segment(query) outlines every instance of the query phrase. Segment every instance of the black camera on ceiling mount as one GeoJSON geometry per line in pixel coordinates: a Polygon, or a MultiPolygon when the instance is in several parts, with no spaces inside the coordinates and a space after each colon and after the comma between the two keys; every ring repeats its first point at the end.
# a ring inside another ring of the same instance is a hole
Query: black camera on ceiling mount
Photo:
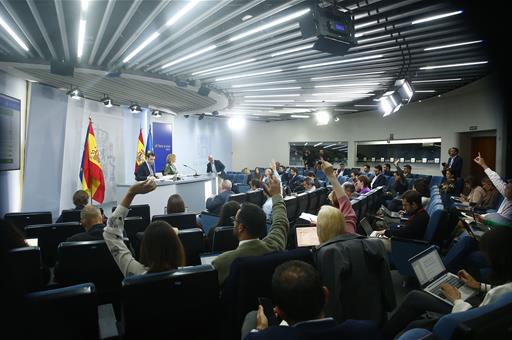
{"type": "Polygon", "coordinates": [[[301,34],[303,39],[314,37],[318,37],[314,44],[313,49],[323,52],[341,56],[345,55],[349,48],[356,45],[354,25],[350,12],[341,10],[338,6],[332,4],[326,7],[320,7],[320,2],[313,0],[307,1],[310,6],[310,11],[301,18],[300,23],[301,34]]]}

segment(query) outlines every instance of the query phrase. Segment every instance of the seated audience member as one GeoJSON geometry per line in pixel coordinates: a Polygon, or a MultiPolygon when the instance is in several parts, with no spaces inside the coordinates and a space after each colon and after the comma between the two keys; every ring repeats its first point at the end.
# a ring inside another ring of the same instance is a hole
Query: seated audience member
{"type": "MultiPolygon", "coordinates": [[[[512,246],[512,228],[495,228],[485,233],[480,240],[480,249],[488,260],[491,271],[489,278],[491,285],[478,282],[464,270],[458,271],[458,276],[468,287],[479,290],[484,296],[479,306],[484,306],[495,302],[506,293],[512,292],[512,246]]],[[[408,294],[387,323],[384,329],[386,335],[392,337],[409,328],[420,327],[426,328],[433,326],[432,320],[428,323],[419,321],[413,322],[420,319],[421,315],[428,311],[441,314],[460,312],[473,308],[471,304],[462,300],[458,289],[446,283],[441,286],[443,295],[452,302],[453,306],[422,291],[413,291],[408,294]]]]}
{"type": "Polygon", "coordinates": [[[394,309],[395,301],[392,282],[387,261],[388,256],[383,243],[377,240],[365,240],[359,235],[346,232],[346,220],[339,210],[329,206],[322,206],[317,216],[317,232],[320,243],[315,252],[315,263],[320,272],[322,280],[331,293],[326,306],[326,311],[329,316],[333,316],[338,321],[357,315],[366,318],[370,317],[377,322],[383,321],[384,310],[376,312],[371,310],[375,307],[378,311],[381,306],[382,297],[386,302],[386,310],[394,309]],[[361,287],[359,292],[356,287],[361,282],[375,281],[379,281],[379,286],[370,294],[363,293],[367,287],[361,287]],[[372,262],[374,270],[350,270],[350,264],[365,267],[369,258],[372,262]],[[351,286],[352,299],[346,296],[342,291],[351,286]],[[342,284],[340,278],[343,272],[346,278],[342,284]],[[381,263],[382,268],[377,269],[374,263],[381,263]],[[350,306],[341,304],[349,302],[350,306]]]}
{"type": "Polygon", "coordinates": [[[212,264],[218,272],[219,283],[222,285],[229,275],[232,262],[238,257],[247,256],[257,256],[266,254],[275,251],[281,251],[285,249],[286,245],[289,226],[285,204],[281,195],[281,190],[280,183],[276,178],[271,178],[268,190],[273,203],[272,210],[272,226],[266,237],[261,240],[259,238],[263,233],[266,228],[266,217],[263,209],[256,205],[251,203],[243,203],[237,212],[235,218],[234,233],[239,241],[239,245],[237,249],[225,252],[213,260],[212,264]]]}
{"type": "Polygon", "coordinates": [[[372,189],[369,188],[370,182],[370,181],[367,176],[363,175],[359,175],[357,178],[357,180],[354,184],[356,189],[356,192],[361,195],[363,195],[367,193],[372,189]]]}
{"type": "Polygon", "coordinates": [[[152,151],[148,151],[146,155],[146,160],[138,166],[137,170],[135,174],[135,179],[138,181],[145,181],[147,178],[152,177],[157,177],[155,174],[154,165],[156,157],[154,153],[152,151]]]}
{"type": "Polygon", "coordinates": [[[80,217],[80,222],[85,231],[68,237],[66,241],[71,242],[84,241],[88,241],[103,240],[103,230],[105,226],[103,222],[103,217],[100,210],[98,208],[91,205],[87,205],[81,210],[80,217]]]}
{"type": "Polygon", "coordinates": [[[264,174],[264,178],[263,176],[262,183],[268,185],[270,179],[274,174],[273,170],[270,168],[266,168],[264,174]]]}
{"type": "Polygon", "coordinates": [[[429,220],[429,216],[423,207],[421,201],[421,196],[417,191],[409,190],[402,195],[402,202],[403,208],[409,217],[406,223],[398,228],[378,231],[379,234],[383,234],[388,237],[398,236],[399,237],[413,239],[423,239],[429,220]]]}
{"type": "Polygon", "coordinates": [[[385,163],[384,165],[383,174],[386,176],[392,176],[391,167],[392,166],[388,163],[385,163]]]}
{"type": "Polygon", "coordinates": [[[250,170],[246,167],[244,167],[241,172],[242,174],[246,175],[250,175],[250,170]]]}
{"type": "MultiPolygon", "coordinates": [[[[82,190],[77,190],[73,195],[73,203],[75,206],[73,210],[82,210],[88,203],[89,199],[89,195],[86,191],[82,190]]],[[[61,214],[55,223],[59,223],[63,222],[63,218],[61,214]]]]}
{"type": "Polygon", "coordinates": [[[410,165],[406,164],[405,166],[404,164],[404,168],[403,170],[405,178],[413,178],[412,169],[412,167],[410,165]]]}
{"type": "Polygon", "coordinates": [[[348,199],[351,200],[358,197],[359,196],[357,192],[356,191],[355,187],[352,183],[348,182],[344,182],[342,186],[344,190],[347,195],[348,199]]]}
{"type": "Polygon", "coordinates": [[[445,175],[444,178],[442,182],[439,186],[441,192],[451,195],[455,194],[456,190],[456,178],[453,174],[450,168],[445,171],[445,175]]]}
{"type": "Polygon", "coordinates": [[[428,185],[424,179],[416,179],[413,184],[413,186],[412,190],[416,191],[417,192],[421,195],[421,200],[423,208],[424,207],[428,206],[428,205],[430,201],[428,185]]]}
{"type": "Polygon", "coordinates": [[[291,192],[295,192],[300,191],[299,187],[303,186],[297,173],[297,169],[295,167],[291,167],[290,170],[290,176],[291,176],[288,181],[288,186],[291,191],[291,192]]]}
{"type": "Polygon", "coordinates": [[[467,196],[461,193],[460,197],[462,201],[474,205],[480,205],[483,200],[485,196],[485,192],[483,188],[479,184],[479,182],[477,178],[473,176],[469,176],[464,179],[464,185],[467,190],[471,190],[467,196]]]}
{"type": "Polygon", "coordinates": [[[403,193],[408,190],[407,189],[407,182],[401,171],[395,171],[393,174],[394,177],[394,181],[393,185],[388,188],[388,192],[386,194],[387,196],[392,198],[403,193]]]}
{"type": "Polygon", "coordinates": [[[368,164],[364,164],[362,169],[360,173],[360,175],[364,175],[368,177],[370,176],[370,166],[368,164]]]}
{"type": "Polygon", "coordinates": [[[149,224],[144,233],[140,249],[140,262],[136,261],[132,254],[123,241],[124,221],[128,213],[130,204],[137,194],[145,194],[156,189],[156,183],[152,178],[145,181],[137,183],[130,187],[127,193],[109,219],[106,227],[104,228],[103,237],[116,263],[125,277],[135,275],[166,271],[187,265],[183,246],[175,230],[171,225],[164,221],[156,221],[149,224]]]}
{"type": "Polygon", "coordinates": [[[382,171],[382,167],[381,165],[377,165],[374,167],[374,171],[375,175],[372,180],[370,185],[371,189],[374,189],[380,186],[385,186],[387,182],[387,180],[382,171]]]}
{"type": "Polygon", "coordinates": [[[221,191],[218,195],[208,198],[206,202],[206,209],[210,212],[214,214],[219,214],[220,210],[224,203],[228,201],[230,195],[235,194],[232,190],[232,182],[226,179],[221,182],[221,191]]]}
{"type": "Polygon", "coordinates": [[[174,194],[169,197],[167,204],[166,211],[167,214],[181,213],[183,213],[186,211],[185,204],[182,198],[179,194],[174,194]]]}
{"type": "Polygon", "coordinates": [[[320,188],[321,186],[320,182],[318,181],[314,172],[310,171],[309,173],[308,171],[307,177],[312,179],[313,180],[313,184],[315,188],[320,188]]]}
{"type": "Polygon", "coordinates": [[[259,179],[255,178],[252,178],[250,182],[250,190],[249,188],[248,192],[253,192],[261,189],[261,183],[259,179]]]}
{"type": "MultiPolygon", "coordinates": [[[[502,216],[508,219],[512,219],[512,183],[508,183],[502,180],[498,174],[490,169],[485,162],[484,158],[478,152],[478,156],[474,159],[475,163],[479,164],[484,170],[484,171],[500,194],[505,197],[503,201],[499,207],[497,213],[502,216]]],[[[481,215],[481,219],[485,222],[485,215],[481,215]]]]}
{"type": "Polygon", "coordinates": [[[355,170],[351,170],[353,171],[350,171],[350,181],[355,185],[357,181],[357,176],[359,176],[359,171],[355,170]]]}
{"type": "Polygon", "coordinates": [[[240,204],[235,201],[228,201],[222,206],[217,224],[210,229],[207,236],[210,245],[214,244],[213,243],[213,235],[216,228],[224,226],[234,226],[234,218],[237,212],[240,208],[240,204]]]}
{"type": "Polygon", "coordinates": [[[337,181],[331,164],[323,160],[322,165],[322,169],[326,175],[330,183],[332,183],[334,193],[331,197],[333,202],[337,202],[337,205],[335,205],[341,213],[343,217],[344,223],[344,228],[347,233],[356,233],[356,228],[357,218],[351,204],[350,199],[342,185],[337,181]]]}
{"type": "Polygon", "coordinates": [[[166,163],[162,172],[162,173],[164,176],[169,175],[174,175],[178,173],[175,163],[176,161],[176,155],[174,154],[168,154],[166,158],[166,163]]]}
{"type": "Polygon", "coordinates": [[[304,191],[309,193],[315,191],[316,189],[313,179],[310,177],[306,177],[303,182],[304,190],[304,191]]]}
{"type": "Polygon", "coordinates": [[[337,177],[342,176],[344,175],[345,169],[345,164],[340,162],[339,167],[336,171],[336,175],[337,177]]]}
{"type": "Polygon", "coordinates": [[[485,192],[484,198],[480,204],[475,207],[476,209],[484,211],[490,209],[497,209],[500,194],[499,193],[494,186],[491,180],[487,177],[482,178],[482,187],[485,192]]]}
{"type": "Polygon", "coordinates": [[[284,320],[288,326],[269,326],[262,306],[259,307],[255,318],[254,312],[247,314],[242,330],[242,338],[247,340],[256,339],[321,339],[325,340],[346,339],[380,339],[381,335],[375,324],[370,321],[348,320],[338,324],[333,318],[326,318],[323,309],[329,297],[329,290],[322,285],[318,271],[308,263],[300,261],[287,261],[276,268],[272,277],[272,295],[275,306],[274,311],[278,317],[284,320]],[[252,327],[253,331],[249,332],[252,327]]]}

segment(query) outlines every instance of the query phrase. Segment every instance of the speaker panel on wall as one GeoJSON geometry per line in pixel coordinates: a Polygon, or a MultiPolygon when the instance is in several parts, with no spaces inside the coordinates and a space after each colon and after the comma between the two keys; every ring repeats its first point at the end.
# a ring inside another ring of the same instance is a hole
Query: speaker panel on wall
{"type": "Polygon", "coordinates": [[[60,61],[54,60],[52,61],[51,62],[50,69],[50,73],[65,76],[73,76],[74,74],[74,63],[69,63],[64,61],[60,61]]]}
{"type": "Polygon", "coordinates": [[[206,88],[208,87],[201,86],[198,90],[198,94],[204,96],[208,96],[210,92],[210,89],[206,88]]]}

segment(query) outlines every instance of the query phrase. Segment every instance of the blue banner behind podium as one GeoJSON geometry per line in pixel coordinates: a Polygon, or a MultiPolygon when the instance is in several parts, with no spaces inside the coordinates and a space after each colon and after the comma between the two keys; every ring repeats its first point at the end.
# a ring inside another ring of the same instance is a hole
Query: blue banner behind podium
{"type": "Polygon", "coordinates": [[[166,158],[168,154],[172,153],[172,124],[162,123],[157,123],[155,122],[152,124],[153,128],[153,144],[155,156],[156,156],[155,167],[156,172],[162,172],[164,167],[166,163],[166,158]]]}

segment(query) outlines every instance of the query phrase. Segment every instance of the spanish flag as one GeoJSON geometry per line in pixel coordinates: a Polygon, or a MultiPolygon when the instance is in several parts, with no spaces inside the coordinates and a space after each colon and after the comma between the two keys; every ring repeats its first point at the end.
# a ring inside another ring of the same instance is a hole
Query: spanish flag
{"type": "Polygon", "coordinates": [[[80,180],[82,184],[82,189],[89,193],[90,197],[99,203],[103,203],[104,199],[105,191],[104,177],[100,161],[99,153],[92,125],[92,121],[89,117],[89,123],[85,141],[80,172],[80,180]]]}
{"type": "Polygon", "coordinates": [[[138,168],[145,160],[144,142],[143,140],[142,129],[140,129],[140,131],[138,139],[138,144],[136,157],[135,168],[135,173],[137,173],[138,168]]]}

